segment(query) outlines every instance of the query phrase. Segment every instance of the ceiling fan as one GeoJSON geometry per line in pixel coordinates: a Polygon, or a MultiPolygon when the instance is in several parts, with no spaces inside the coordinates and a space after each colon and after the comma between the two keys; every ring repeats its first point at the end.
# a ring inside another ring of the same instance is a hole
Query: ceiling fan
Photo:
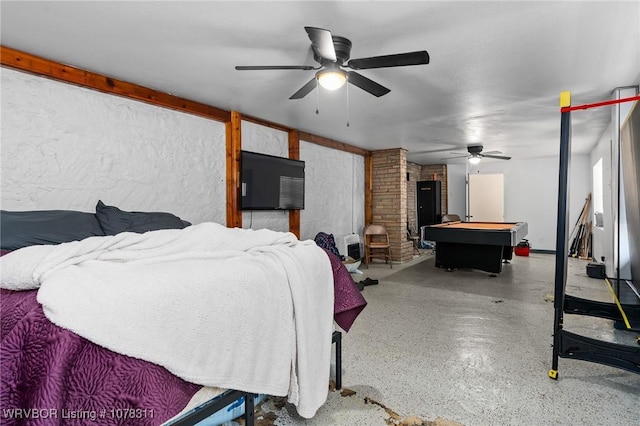
{"type": "Polygon", "coordinates": [[[485,152],[482,145],[469,145],[467,147],[468,153],[465,154],[461,153],[452,152],[451,154],[464,154],[454,157],[449,157],[448,159],[460,158],[467,157],[471,164],[478,164],[483,157],[504,160],[509,160],[512,158],[507,156],[497,155],[502,153],[499,151],[489,151],[485,152]]]}
{"type": "Polygon", "coordinates": [[[377,97],[383,96],[391,91],[389,89],[354,71],[346,71],[341,68],[345,67],[354,70],[429,64],[429,56],[427,51],[419,51],[356,59],[350,59],[350,53],[352,45],[351,41],[344,37],[332,35],[329,30],[312,27],[304,27],[310,39],[315,60],[321,65],[316,67],[307,65],[297,66],[279,65],[263,66],[236,66],[235,70],[317,70],[315,76],[288,99],[301,99],[311,92],[318,84],[329,90],[336,90],[347,82],[377,97]]]}

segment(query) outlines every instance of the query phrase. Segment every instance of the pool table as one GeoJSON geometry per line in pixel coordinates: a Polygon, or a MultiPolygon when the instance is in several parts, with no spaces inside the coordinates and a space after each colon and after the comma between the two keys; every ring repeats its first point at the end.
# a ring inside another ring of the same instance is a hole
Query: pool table
{"type": "Polygon", "coordinates": [[[468,268],[477,269],[492,273],[501,273],[503,263],[512,259],[513,248],[527,235],[528,227],[527,222],[461,222],[457,221],[427,226],[422,228],[422,239],[436,242],[436,257],[435,262],[436,266],[451,270],[455,268],[468,268]]]}

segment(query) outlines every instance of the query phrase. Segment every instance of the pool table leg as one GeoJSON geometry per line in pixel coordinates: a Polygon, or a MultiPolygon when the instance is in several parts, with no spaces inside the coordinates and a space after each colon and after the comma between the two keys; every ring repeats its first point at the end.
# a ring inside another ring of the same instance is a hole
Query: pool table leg
{"type": "Polygon", "coordinates": [[[503,263],[508,264],[509,264],[513,257],[513,247],[511,246],[503,246],[502,255],[503,263]]]}

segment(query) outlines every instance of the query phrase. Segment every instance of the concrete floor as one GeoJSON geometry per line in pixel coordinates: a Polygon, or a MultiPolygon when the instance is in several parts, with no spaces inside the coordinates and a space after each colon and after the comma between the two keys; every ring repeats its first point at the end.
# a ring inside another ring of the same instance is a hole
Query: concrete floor
{"type": "MultiPolygon", "coordinates": [[[[297,416],[293,407],[287,405],[276,413],[275,425],[385,425],[395,411],[398,420],[414,414],[427,422],[440,418],[468,425],[640,425],[640,375],[599,364],[560,358],[557,381],[548,377],[552,356],[554,255],[533,253],[528,257],[517,257],[497,276],[474,270],[446,271],[435,267],[433,255],[425,253],[412,261],[389,269],[388,265],[374,264],[369,269],[362,267],[363,275],[352,275],[356,281],[369,277],[379,279],[379,285],[365,287],[363,292],[368,304],[349,332],[343,334],[343,387],[356,391],[355,395],[345,397],[330,391],[328,400],[313,419],[305,420],[297,416]],[[392,414],[376,404],[364,402],[366,397],[389,408],[392,414]]],[[[565,329],[582,335],[634,345],[638,333],[613,330],[612,321],[582,316],[565,315],[565,329]]],[[[566,293],[576,296],[610,302],[612,297],[604,281],[586,277],[586,261],[570,258],[566,293]]]]}

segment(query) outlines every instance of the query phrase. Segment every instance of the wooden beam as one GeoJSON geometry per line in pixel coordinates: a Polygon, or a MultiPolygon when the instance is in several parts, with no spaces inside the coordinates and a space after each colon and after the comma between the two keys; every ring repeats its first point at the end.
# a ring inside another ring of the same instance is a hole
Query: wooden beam
{"type": "Polygon", "coordinates": [[[265,120],[255,117],[243,115],[243,120],[245,121],[254,123],[263,126],[278,130],[285,132],[289,132],[295,129],[273,122],[265,120]]]}
{"type": "MultiPolygon", "coordinates": [[[[0,45],[0,65],[9,68],[15,69],[59,81],[102,92],[135,100],[158,106],[176,110],[226,123],[230,120],[231,113],[228,111],[132,83],[127,82],[57,62],[41,57],[0,45]]],[[[366,156],[370,151],[357,147],[307,132],[299,132],[302,140],[331,148],[366,156]]],[[[295,129],[280,124],[250,116],[243,116],[244,120],[275,129],[287,132],[295,129]]]]}
{"type": "Polygon", "coordinates": [[[240,198],[240,187],[241,183],[240,178],[241,162],[241,125],[242,115],[238,112],[232,110],[230,120],[225,124],[226,128],[226,191],[227,195],[226,210],[226,225],[231,228],[235,227],[242,228],[242,214],[240,198]]]}
{"type": "MultiPolygon", "coordinates": [[[[289,158],[292,159],[299,160],[300,158],[299,144],[300,140],[299,135],[299,131],[295,130],[290,130],[288,134],[289,158]]],[[[289,210],[289,229],[299,240],[300,236],[300,218],[301,214],[300,210],[289,210]]]]}
{"type": "Polygon", "coordinates": [[[53,61],[4,46],[0,46],[0,65],[59,81],[106,93],[115,95],[211,119],[222,122],[228,122],[230,118],[230,112],[214,107],[135,84],[123,81],[53,61]]]}
{"type": "MultiPolygon", "coordinates": [[[[358,147],[310,133],[299,131],[299,139],[327,147],[364,156],[366,156],[370,151],[358,147]]],[[[267,127],[286,132],[292,131],[296,129],[276,123],[255,117],[243,115],[243,120],[267,127]]]]}
{"type": "Polygon", "coordinates": [[[370,151],[357,147],[341,142],[309,133],[300,131],[300,139],[323,146],[339,150],[356,154],[366,156],[370,153],[370,151]]]}

